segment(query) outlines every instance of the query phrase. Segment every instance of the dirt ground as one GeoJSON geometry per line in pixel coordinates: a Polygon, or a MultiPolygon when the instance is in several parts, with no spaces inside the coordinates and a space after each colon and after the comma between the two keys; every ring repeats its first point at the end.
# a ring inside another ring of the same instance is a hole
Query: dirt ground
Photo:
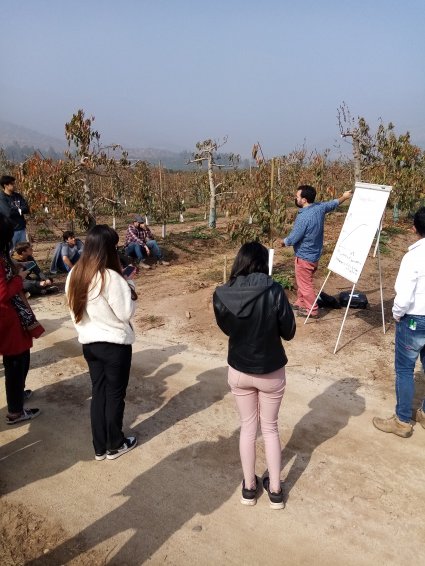
{"type": "MultiPolygon", "coordinates": [[[[394,404],[393,379],[394,325],[390,317],[394,282],[401,257],[413,239],[411,232],[388,231],[382,261],[386,322],[383,334],[377,261],[369,256],[357,288],[368,295],[370,309],[349,312],[337,354],[332,354],[345,310],[322,311],[318,321],[297,320],[297,337],[285,346],[288,355],[287,388],[280,417],[286,509],[272,512],[263,494],[255,507],[246,508],[239,504],[241,473],[238,451],[238,417],[226,381],[226,340],[216,326],[210,300],[215,287],[221,281],[225,254],[230,266],[237,249],[224,239],[183,238],[184,233],[201,223],[170,226],[170,240],[163,246],[172,265],[141,272],[136,279],[139,298],[131,379],[126,400],[125,431],[137,434],[140,446],[117,461],[95,462],[92,453],[89,420],[90,384],[86,366],[62,294],[30,300],[47,332],[34,346],[27,386],[35,391],[29,406],[39,406],[43,414],[31,423],[7,428],[4,387],[0,397],[0,469],[1,511],[0,554],[3,565],[91,565],[188,564],[289,564],[340,565],[399,564],[424,559],[425,528],[422,509],[425,492],[422,474],[425,464],[425,430],[418,426],[409,440],[377,432],[370,423],[373,415],[391,415],[394,404]]],[[[327,225],[325,252],[317,278],[318,286],[325,278],[325,268],[344,217],[337,213],[327,225]]],[[[278,269],[293,270],[292,250],[278,248],[275,263],[278,269]]],[[[349,283],[333,273],[325,289],[331,295],[351,288],[349,283]]],[[[266,471],[262,437],[258,438],[257,475],[266,471]]],[[[35,256],[45,259],[53,243],[35,242],[35,256]]],[[[416,402],[425,394],[425,379],[417,367],[416,402]]]]}

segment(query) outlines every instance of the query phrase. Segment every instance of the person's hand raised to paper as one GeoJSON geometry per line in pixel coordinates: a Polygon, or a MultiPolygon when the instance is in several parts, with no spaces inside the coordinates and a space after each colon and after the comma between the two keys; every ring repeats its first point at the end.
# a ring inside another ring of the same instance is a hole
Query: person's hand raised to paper
{"type": "Polygon", "coordinates": [[[339,203],[340,204],[341,204],[352,197],[353,191],[351,190],[347,190],[349,191],[345,191],[342,196],[338,199],[339,203]]]}

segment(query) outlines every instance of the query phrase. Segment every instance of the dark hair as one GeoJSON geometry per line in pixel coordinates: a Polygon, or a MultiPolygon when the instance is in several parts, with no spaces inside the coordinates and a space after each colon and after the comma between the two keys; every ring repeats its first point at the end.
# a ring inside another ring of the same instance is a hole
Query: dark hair
{"type": "Polygon", "coordinates": [[[85,241],[84,250],[79,260],[72,269],[72,276],[70,280],[68,292],[68,300],[70,308],[73,313],[77,323],[81,321],[86,307],[90,285],[98,272],[101,277],[101,287],[99,292],[101,293],[103,289],[105,281],[105,270],[110,269],[122,275],[121,265],[116,247],[118,243],[119,239],[117,232],[106,224],[100,224],[93,227],[87,234],[85,241]]]}
{"type": "Polygon", "coordinates": [[[421,237],[425,237],[425,206],[420,208],[419,208],[417,212],[415,214],[413,220],[414,226],[417,232],[421,237]]]}
{"type": "Polygon", "coordinates": [[[29,248],[31,247],[31,243],[29,242],[19,242],[15,247],[14,251],[18,254],[20,255],[24,252],[29,248]]]}
{"type": "Polygon", "coordinates": [[[268,249],[258,242],[249,242],[242,245],[234,261],[230,276],[230,282],[240,276],[245,276],[254,273],[263,273],[268,274],[268,249]]]}
{"type": "Polygon", "coordinates": [[[306,199],[309,204],[313,203],[316,197],[316,189],[313,187],[309,185],[302,185],[298,187],[297,191],[301,191],[300,195],[301,197],[306,199]]]}
{"type": "Polygon", "coordinates": [[[7,185],[14,184],[15,182],[15,177],[9,175],[5,175],[0,178],[0,184],[2,187],[3,188],[7,185]]]}
{"type": "Polygon", "coordinates": [[[75,235],[73,231],[67,231],[63,232],[63,241],[65,242],[69,239],[67,238],[71,238],[75,237],[75,235]]]}
{"type": "Polygon", "coordinates": [[[13,269],[13,265],[10,258],[10,245],[12,241],[14,233],[14,227],[12,222],[4,215],[0,214],[0,254],[13,269]]]}

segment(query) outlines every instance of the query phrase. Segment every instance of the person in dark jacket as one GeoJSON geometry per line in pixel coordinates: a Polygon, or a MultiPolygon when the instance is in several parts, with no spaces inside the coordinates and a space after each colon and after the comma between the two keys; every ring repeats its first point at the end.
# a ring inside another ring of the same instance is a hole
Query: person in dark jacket
{"type": "Polygon", "coordinates": [[[293,312],[282,287],[268,276],[268,250],[257,242],[243,244],[237,255],[231,271],[229,282],[217,288],[213,297],[214,310],[218,326],[229,337],[228,354],[228,382],[237,404],[241,419],[240,452],[244,478],[242,485],[242,504],[255,505],[260,486],[260,480],[255,474],[255,444],[258,420],[260,421],[265,447],[269,476],[264,478],[263,485],[269,496],[270,506],[275,509],[284,508],[284,499],[280,481],[281,459],[281,447],[277,423],[279,411],[286,383],[285,370],[287,359],[281,339],[290,340],[295,336],[296,325],[293,312]]]}
{"type": "Polygon", "coordinates": [[[12,258],[13,261],[21,265],[24,269],[28,269],[28,264],[35,263],[23,282],[23,287],[24,291],[32,296],[44,295],[48,293],[53,293],[58,291],[58,287],[53,285],[53,280],[49,278],[42,272],[33,255],[33,250],[30,242],[21,242],[16,245],[12,258]]]}
{"type": "Polygon", "coordinates": [[[30,212],[28,204],[24,197],[15,190],[15,179],[13,176],[5,175],[0,178],[0,185],[2,189],[0,192],[0,213],[2,214],[12,222],[14,228],[14,232],[12,240],[12,250],[16,245],[18,243],[27,240],[26,231],[26,221],[24,215],[30,212]]]}

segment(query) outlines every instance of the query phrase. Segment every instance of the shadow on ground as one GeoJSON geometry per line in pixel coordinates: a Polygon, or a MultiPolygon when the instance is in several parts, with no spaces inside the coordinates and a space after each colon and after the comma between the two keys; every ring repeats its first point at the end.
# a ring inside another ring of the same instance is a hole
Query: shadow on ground
{"type": "Polygon", "coordinates": [[[288,468],[284,482],[286,498],[309,465],[313,452],[323,443],[335,436],[348,424],[350,418],[361,415],[365,409],[365,399],[356,392],[361,385],[359,380],[354,378],[347,378],[333,383],[321,394],[316,397],[309,403],[310,411],[304,415],[294,428],[292,434],[282,452],[282,469],[288,468]],[[294,459],[289,467],[289,462],[294,459]]]}

